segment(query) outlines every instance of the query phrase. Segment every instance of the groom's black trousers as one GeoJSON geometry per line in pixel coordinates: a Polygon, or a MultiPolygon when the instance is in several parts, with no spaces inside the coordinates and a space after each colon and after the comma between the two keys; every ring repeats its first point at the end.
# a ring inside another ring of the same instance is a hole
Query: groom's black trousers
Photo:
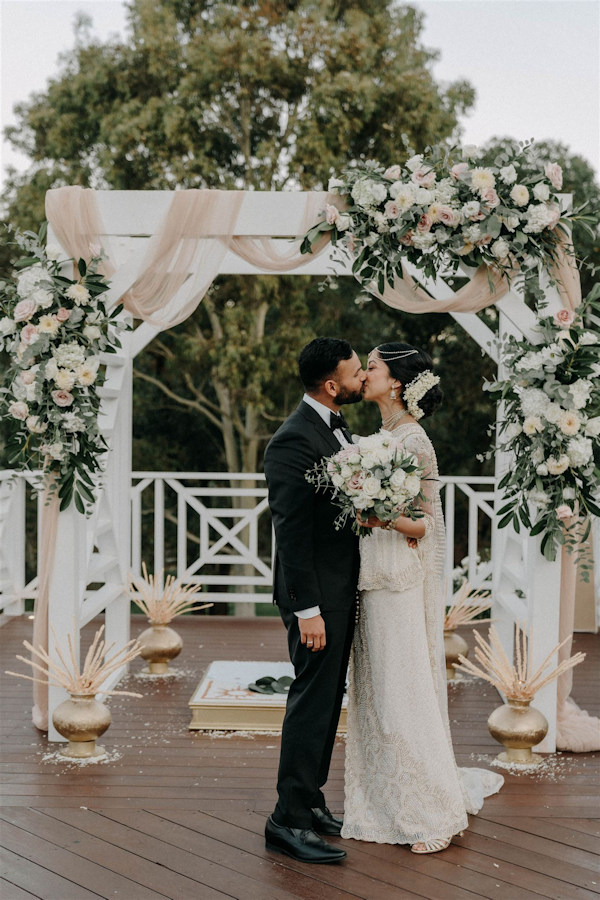
{"type": "Polygon", "coordinates": [[[326,648],[315,653],[301,643],[298,619],[292,611],[280,608],[280,613],[287,630],[290,658],[294,666],[296,677],[290,688],[282,731],[282,740],[277,789],[279,797],[273,816],[276,823],[297,828],[312,828],[311,808],[323,808],[326,804],[321,789],[327,781],[330,763],[343,698],[348,663],[354,628],[355,606],[353,602],[347,610],[322,611],[326,633],[326,648]]]}

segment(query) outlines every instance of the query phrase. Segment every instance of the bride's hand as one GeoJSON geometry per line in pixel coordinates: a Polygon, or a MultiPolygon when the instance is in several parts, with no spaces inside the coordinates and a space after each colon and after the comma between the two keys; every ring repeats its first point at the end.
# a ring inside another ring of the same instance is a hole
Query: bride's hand
{"type": "Polygon", "coordinates": [[[362,520],[360,512],[358,512],[356,518],[357,523],[363,527],[370,528],[380,527],[384,527],[386,523],[385,523],[377,517],[373,515],[369,516],[366,520],[362,520]]]}

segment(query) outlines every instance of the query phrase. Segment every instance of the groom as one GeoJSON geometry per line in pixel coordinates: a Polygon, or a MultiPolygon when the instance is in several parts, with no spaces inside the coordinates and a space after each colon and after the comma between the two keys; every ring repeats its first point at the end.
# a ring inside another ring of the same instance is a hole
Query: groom
{"type": "Polygon", "coordinates": [[[321,789],[327,778],[342,701],[353,630],[359,561],[358,542],[349,524],[337,531],[333,525],[338,511],[328,493],[317,492],[304,476],[315,463],[352,443],[345,420],[337,414],[342,405],[361,401],[366,376],[357,355],[347,341],[321,337],[310,342],[299,354],[299,374],[306,391],[301,403],[278,430],[266,448],[264,466],[277,545],[274,572],[274,598],[288,633],[288,646],[296,677],[290,688],[283,727],[277,789],[279,800],[265,830],[267,847],[305,862],[324,863],[341,861],[347,853],[327,843],[319,835],[339,835],[342,823],[329,812],[321,789]]]}

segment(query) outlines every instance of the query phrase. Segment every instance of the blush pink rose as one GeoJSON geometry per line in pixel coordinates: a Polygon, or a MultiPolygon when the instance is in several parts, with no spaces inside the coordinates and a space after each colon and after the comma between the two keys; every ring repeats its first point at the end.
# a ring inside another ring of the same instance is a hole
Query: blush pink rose
{"type": "Polygon", "coordinates": [[[545,174],[556,190],[561,190],[563,183],[563,174],[561,166],[556,163],[547,163],[545,167],[545,174]]]}
{"type": "Polygon", "coordinates": [[[20,337],[21,343],[25,346],[29,346],[37,339],[38,335],[38,330],[36,326],[32,324],[27,324],[21,331],[20,337]]]}
{"type": "Polygon", "coordinates": [[[464,162],[456,164],[451,168],[450,173],[451,177],[457,180],[463,177],[469,169],[468,163],[464,162]]]}
{"type": "Polygon", "coordinates": [[[73,404],[74,397],[70,392],[66,390],[57,390],[52,392],[52,397],[56,405],[60,407],[67,407],[73,404]]]}
{"type": "Polygon", "coordinates": [[[450,227],[454,226],[457,222],[457,216],[456,211],[451,208],[447,206],[440,206],[438,210],[438,221],[450,227]]]}
{"type": "Polygon", "coordinates": [[[333,205],[328,204],[325,208],[325,216],[327,224],[332,225],[337,221],[339,214],[338,208],[333,205]]]}
{"type": "Polygon", "coordinates": [[[573,513],[569,506],[565,504],[563,504],[556,508],[556,515],[559,520],[565,520],[571,517],[573,513]]]}
{"type": "Polygon", "coordinates": [[[413,232],[414,231],[410,230],[403,235],[403,236],[399,238],[399,243],[405,246],[413,246],[413,232]]]}
{"type": "Polygon", "coordinates": [[[12,403],[11,403],[8,410],[11,416],[19,420],[24,421],[28,417],[29,413],[29,409],[27,405],[24,401],[17,401],[12,403]]]}
{"type": "Polygon", "coordinates": [[[435,173],[432,169],[425,167],[421,167],[413,172],[410,179],[416,184],[423,187],[428,188],[432,187],[436,179],[435,173]]]}
{"type": "Polygon", "coordinates": [[[483,202],[490,208],[494,208],[499,205],[500,199],[495,189],[493,188],[488,188],[482,192],[481,197],[483,202]]]}
{"type": "Polygon", "coordinates": [[[71,312],[70,310],[64,307],[60,307],[56,314],[56,319],[62,323],[66,321],[70,318],[71,312]]]}
{"type": "Polygon", "coordinates": [[[484,246],[490,243],[492,239],[491,235],[487,234],[484,234],[477,242],[476,240],[476,245],[479,246],[484,246]]]}
{"type": "Polygon", "coordinates": [[[35,371],[29,370],[25,370],[21,372],[20,379],[23,384],[28,385],[34,383],[36,376],[35,371]]]}
{"type": "Polygon", "coordinates": [[[554,314],[553,320],[555,325],[559,327],[569,327],[574,322],[575,316],[573,312],[567,309],[561,309],[554,314]]]}
{"type": "Polygon", "coordinates": [[[386,203],[384,210],[385,216],[390,219],[397,218],[400,212],[400,208],[396,202],[391,200],[386,203]]]}
{"type": "Polygon", "coordinates": [[[25,299],[17,303],[13,315],[15,322],[26,321],[31,318],[37,309],[37,305],[35,301],[31,299],[25,299]]]}
{"type": "Polygon", "coordinates": [[[424,233],[429,232],[433,223],[431,216],[427,214],[423,214],[420,219],[417,228],[418,231],[424,233]]]}
{"type": "Polygon", "coordinates": [[[399,179],[401,174],[401,170],[399,165],[393,165],[386,169],[384,173],[383,172],[383,177],[391,181],[395,181],[399,179]]]}

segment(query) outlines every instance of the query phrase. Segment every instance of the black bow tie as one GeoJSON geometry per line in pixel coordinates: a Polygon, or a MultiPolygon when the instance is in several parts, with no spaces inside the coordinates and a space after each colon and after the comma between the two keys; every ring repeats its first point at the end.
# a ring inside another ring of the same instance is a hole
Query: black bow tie
{"type": "Polygon", "coordinates": [[[340,414],[335,414],[334,412],[330,412],[330,426],[331,430],[339,429],[343,431],[345,430],[348,431],[348,426],[344,417],[340,414]]]}

